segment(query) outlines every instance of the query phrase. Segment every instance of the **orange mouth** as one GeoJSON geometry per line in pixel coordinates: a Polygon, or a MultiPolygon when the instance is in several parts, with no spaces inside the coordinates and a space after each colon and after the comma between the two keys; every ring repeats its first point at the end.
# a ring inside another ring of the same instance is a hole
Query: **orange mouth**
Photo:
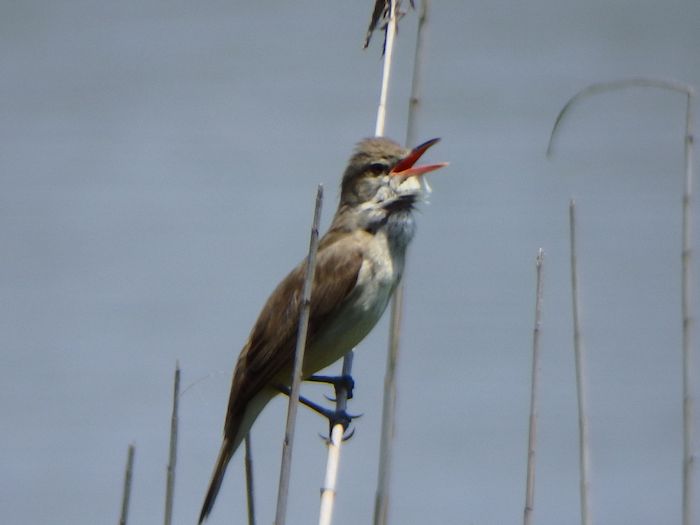
{"type": "Polygon", "coordinates": [[[412,149],[410,153],[395,165],[390,172],[390,175],[405,178],[413,176],[421,176],[425,174],[449,165],[446,162],[419,166],[414,165],[419,159],[430,147],[439,142],[440,138],[434,138],[412,149]]]}

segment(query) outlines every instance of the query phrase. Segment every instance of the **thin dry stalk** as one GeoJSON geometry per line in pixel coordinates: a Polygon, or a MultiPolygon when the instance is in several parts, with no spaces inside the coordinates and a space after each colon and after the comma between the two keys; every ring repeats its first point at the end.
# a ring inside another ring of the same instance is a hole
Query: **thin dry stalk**
{"type": "Polygon", "coordinates": [[[585,389],[585,378],[584,361],[581,340],[578,291],[578,279],[576,241],[575,201],[571,199],[569,209],[571,281],[572,297],[573,333],[578,411],[579,435],[580,498],[581,512],[581,525],[590,525],[589,502],[589,467],[587,411],[585,389]]]}
{"type": "Polygon", "coordinates": [[[180,392],[180,371],[179,362],[176,362],[176,367],[174,379],[173,396],[173,403],[171,419],[171,425],[169,449],[169,460],[167,468],[166,489],[164,525],[171,525],[174,500],[175,474],[176,470],[178,429],[178,412],[180,392]]]}
{"type": "Polygon", "coordinates": [[[386,118],[386,111],[393,58],[394,43],[397,30],[397,17],[396,4],[398,0],[389,0],[390,7],[389,12],[389,18],[386,33],[384,62],[383,63],[382,81],[377,116],[375,131],[375,136],[383,136],[385,132],[386,118]]]}
{"type": "MultiPolygon", "coordinates": [[[[328,443],[328,455],[326,471],[323,486],[321,490],[321,499],[319,515],[319,525],[331,525],[335,500],[340,457],[340,452],[343,439],[343,435],[345,430],[342,424],[337,424],[332,427],[328,443]]],[[[336,392],[336,411],[346,411],[348,391],[345,386],[339,385],[336,392]]],[[[344,359],[343,363],[342,374],[348,377],[351,373],[354,354],[351,351],[344,359]]]]}
{"type": "Polygon", "coordinates": [[[417,26],[416,41],[412,81],[408,112],[406,144],[411,147],[416,141],[417,136],[416,131],[416,123],[421,101],[423,70],[424,59],[425,55],[427,31],[429,16],[430,0],[421,0],[417,26]]]}
{"type": "Polygon", "coordinates": [[[380,443],[378,476],[373,521],[374,525],[383,525],[387,523],[390,494],[390,488],[391,468],[393,456],[393,444],[395,428],[397,390],[396,389],[396,372],[399,354],[400,331],[403,307],[403,299],[404,289],[403,284],[399,284],[393,296],[391,307],[390,334],[384,385],[381,436],[380,443]]]}
{"type": "MultiPolygon", "coordinates": [[[[403,306],[404,286],[402,281],[397,288],[392,299],[389,341],[384,386],[382,420],[377,487],[375,497],[374,517],[373,521],[374,525],[386,525],[388,518],[388,511],[390,496],[390,484],[393,454],[393,444],[395,429],[397,389],[396,384],[396,375],[400,346],[400,334],[403,306]]],[[[420,105],[420,93],[425,37],[425,30],[428,19],[429,0],[422,0],[419,13],[411,93],[409,101],[406,144],[410,146],[415,143],[415,132],[418,109],[420,105]]]]}
{"type": "Polygon", "coordinates": [[[122,504],[119,525],[126,525],[128,516],[129,504],[132,485],[133,468],[135,451],[135,446],[131,443],[128,448],[127,462],[126,464],[124,481],[122,499],[122,504]]]}
{"type": "Polygon", "coordinates": [[[694,95],[690,89],[687,94],[686,107],[686,130],[684,142],[685,146],[685,179],[683,199],[682,242],[682,321],[683,325],[682,348],[683,356],[682,360],[683,374],[683,497],[682,501],[683,525],[693,525],[693,514],[694,462],[692,433],[693,421],[693,380],[691,372],[692,364],[692,344],[693,316],[691,300],[691,284],[692,280],[691,269],[692,240],[691,229],[692,219],[691,200],[692,196],[694,124],[692,110],[694,95]]]}
{"type": "Polygon", "coordinates": [[[342,425],[336,425],[332,429],[328,444],[328,455],[327,466],[324,480],[324,484],[321,490],[321,500],[319,516],[319,525],[330,525],[332,521],[336,492],[336,488],[340,458],[340,450],[344,433],[342,425]]]}
{"type": "Polygon", "coordinates": [[[542,273],[543,269],[544,255],[542,248],[540,248],[536,259],[536,287],[535,318],[533,330],[531,384],[527,465],[526,492],[523,525],[531,525],[534,506],[535,472],[536,442],[536,430],[538,410],[539,409],[538,400],[540,339],[542,311],[543,285],[542,273]]]}
{"type": "Polygon", "coordinates": [[[691,272],[692,264],[691,260],[692,248],[691,236],[692,213],[691,207],[692,197],[694,126],[692,108],[694,101],[694,91],[691,86],[678,82],[664,79],[648,78],[632,78],[621,80],[595,84],[588,86],[571,97],[558,114],[551,133],[547,149],[547,156],[552,154],[555,136],[564,118],[578,101],[592,95],[632,87],[656,88],[679,93],[686,95],[686,127],[684,141],[685,172],[684,191],[682,200],[681,301],[682,329],[682,402],[683,424],[682,501],[682,525],[693,525],[693,495],[695,474],[692,431],[693,425],[693,380],[691,371],[692,363],[692,345],[694,322],[691,300],[692,277],[691,272]]]}
{"type": "Polygon", "coordinates": [[[245,445],[245,458],[244,458],[246,482],[247,507],[248,513],[248,525],[256,525],[255,508],[253,463],[251,443],[250,432],[246,436],[244,441],[245,445]]]}
{"type": "Polygon", "coordinates": [[[317,190],[314,214],[308,254],[306,262],[306,271],[302,294],[301,310],[299,320],[298,331],[291,391],[290,391],[280,474],[276,512],[275,525],[284,525],[286,518],[286,514],[291,468],[291,460],[297,411],[299,402],[299,394],[302,377],[302,367],[305,350],[310,310],[311,292],[316,264],[316,256],[318,247],[320,214],[323,197],[323,186],[319,185],[317,190]]]}

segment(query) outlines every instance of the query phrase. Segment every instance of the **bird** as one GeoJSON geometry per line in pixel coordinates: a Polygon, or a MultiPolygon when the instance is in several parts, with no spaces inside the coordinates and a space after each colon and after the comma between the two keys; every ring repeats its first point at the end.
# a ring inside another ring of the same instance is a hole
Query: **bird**
{"type": "MultiPolygon", "coordinates": [[[[302,368],[302,378],[307,378],[341,358],[361,341],[378,322],[403,274],[406,250],[415,233],[414,210],[423,195],[421,176],[448,165],[444,163],[415,166],[418,159],[440,139],[432,139],[410,150],[387,138],[373,136],[358,143],[343,174],[338,207],[330,226],[319,242],[311,294],[306,350],[302,368]]],[[[291,382],[306,261],[302,261],[278,285],[267,300],[236,362],[224,425],[223,439],[199,518],[199,524],[203,523],[211,512],[228,464],[258,416],[272,398],[288,390],[291,382]]]]}

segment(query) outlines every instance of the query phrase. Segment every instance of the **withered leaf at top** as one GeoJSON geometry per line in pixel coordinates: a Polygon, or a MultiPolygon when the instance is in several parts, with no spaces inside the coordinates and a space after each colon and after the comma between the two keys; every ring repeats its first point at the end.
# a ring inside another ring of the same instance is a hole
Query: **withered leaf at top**
{"type": "MultiPolygon", "coordinates": [[[[366,49],[369,45],[371,39],[372,33],[379,28],[381,22],[381,28],[386,31],[388,21],[390,14],[391,0],[375,0],[373,11],[363,47],[366,49]]],[[[395,8],[397,19],[401,18],[404,13],[400,11],[401,0],[393,0],[395,2],[395,8]]],[[[414,0],[409,0],[411,8],[415,9],[414,0]]],[[[386,44],[386,34],[383,51],[386,44]]]]}
{"type": "Polygon", "coordinates": [[[366,49],[369,45],[373,31],[377,28],[380,20],[388,17],[390,5],[389,2],[392,0],[375,0],[374,8],[371,17],[363,47],[366,49]]]}

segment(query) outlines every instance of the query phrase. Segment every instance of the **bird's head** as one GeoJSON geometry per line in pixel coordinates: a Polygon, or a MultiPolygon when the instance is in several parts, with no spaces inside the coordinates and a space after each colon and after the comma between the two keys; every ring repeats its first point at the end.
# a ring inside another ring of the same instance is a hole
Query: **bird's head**
{"type": "Polygon", "coordinates": [[[418,159],[433,145],[440,139],[432,139],[410,150],[405,149],[389,139],[378,137],[363,140],[358,145],[342,178],[340,202],[341,206],[353,208],[370,206],[375,209],[380,208],[388,212],[410,210],[415,202],[422,195],[422,187],[419,179],[422,175],[448,165],[444,163],[416,166],[418,159]]]}

